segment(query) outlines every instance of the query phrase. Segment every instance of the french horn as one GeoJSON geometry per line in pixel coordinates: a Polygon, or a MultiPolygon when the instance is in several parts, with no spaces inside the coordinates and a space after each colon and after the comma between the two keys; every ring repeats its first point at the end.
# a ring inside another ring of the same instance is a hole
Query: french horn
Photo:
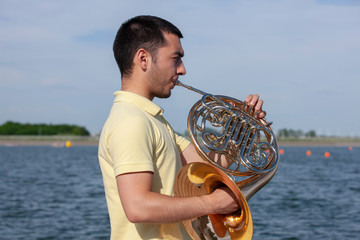
{"type": "Polygon", "coordinates": [[[202,98],[194,104],[189,113],[187,122],[189,136],[198,153],[207,163],[196,162],[185,165],[178,174],[174,186],[174,195],[179,197],[198,196],[209,194],[219,187],[226,186],[232,191],[240,207],[237,212],[227,215],[209,215],[187,220],[182,222],[186,230],[193,239],[199,240],[225,238],[229,239],[252,239],[253,233],[253,224],[250,209],[247,203],[251,197],[271,180],[277,169],[279,162],[278,144],[269,122],[265,118],[255,119],[257,112],[244,102],[227,96],[209,94],[177,81],[177,85],[201,94],[202,98]]]}

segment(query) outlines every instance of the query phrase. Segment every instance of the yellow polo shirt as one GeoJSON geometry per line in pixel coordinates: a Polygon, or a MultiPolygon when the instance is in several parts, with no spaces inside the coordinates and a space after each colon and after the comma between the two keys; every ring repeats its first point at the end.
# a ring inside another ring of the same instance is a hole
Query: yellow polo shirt
{"type": "Polygon", "coordinates": [[[120,174],[133,172],[148,171],[153,172],[153,176],[152,191],[171,196],[173,193],[173,187],[176,175],[182,166],[179,152],[181,152],[189,145],[189,141],[175,133],[163,116],[163,110],[157,105],[151,101],[143,97],[130,92],[122,91],[118,91],[114,93],[115,97],[110,113],[101,133],[98,153],[99,161],[102,173],[111,226],[111,240],[136,239],[190,239],[185,230],[182,228],[181,223],[163,224],[146,224],[138,223],[134,224],[128,221],[122,207],[117,188],[116,180],[116,176],[120,174]]]}

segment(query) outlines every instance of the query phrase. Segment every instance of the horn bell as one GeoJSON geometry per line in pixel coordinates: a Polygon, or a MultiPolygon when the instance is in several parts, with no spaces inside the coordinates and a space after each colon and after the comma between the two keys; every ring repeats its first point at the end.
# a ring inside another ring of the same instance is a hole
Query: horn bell
{"type": "Polygon", "coordinates": [[[216,189],[222,186],[228,187],[233,193],[240,207],[240,210],[234,213],[228,215],[214,214],[191,219],[183,221],[183,225],[191,237],[196,240],[219,239],[216,237],[225,238],[251,240],[253,233],[253,224],[250,209],[246,200],[235,182],[226,174],[222,171],[209,164],[197,162],[185,165],[180,171],[177,176],[174,187],[174,196],[181,197],[199,196],[212,193],[216,189]]]}

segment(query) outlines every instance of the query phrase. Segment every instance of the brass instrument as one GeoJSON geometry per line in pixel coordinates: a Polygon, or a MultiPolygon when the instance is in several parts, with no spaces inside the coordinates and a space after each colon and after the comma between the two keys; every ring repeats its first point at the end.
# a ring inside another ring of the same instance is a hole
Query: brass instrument
{"type": "Polygon", "coordinates": [[[240,210],[227,216],[219,215],[210,215],[183,221],[183,225],[193,239],[216,239],[225,237],[233,239],[252,239],[253,231],[253,226],[251,214],[247,201],[259,190],[269,182],[276,172],[279,161],[278,145],[270,123],[263,118],[259,120],[255,118],[257,113],[245,103],[231,97],[209,94],[184,84],[179,81],[176,84],[203,95],[201,99],[195,103],[188,115],[188,131],[191,139],[201,157],[209,163],[192,163],[183,167],[180,171],[175,182],[174,191],[174,196],[198,196],[211,193],[217,188],[225,185],[233,192],[240,206],[240,210]]]}

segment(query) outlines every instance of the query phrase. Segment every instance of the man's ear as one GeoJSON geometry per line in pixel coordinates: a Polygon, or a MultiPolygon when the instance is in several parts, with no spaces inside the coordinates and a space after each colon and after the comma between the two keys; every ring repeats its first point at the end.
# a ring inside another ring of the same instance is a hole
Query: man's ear
{"type": "Polygon", "coordinates": [[[136,65],[140,66],[143,71],[146,71],[150,63],[151,59],[150,53],[144,49],[142,48],[136,52],[135,59],[136,65]]]}

